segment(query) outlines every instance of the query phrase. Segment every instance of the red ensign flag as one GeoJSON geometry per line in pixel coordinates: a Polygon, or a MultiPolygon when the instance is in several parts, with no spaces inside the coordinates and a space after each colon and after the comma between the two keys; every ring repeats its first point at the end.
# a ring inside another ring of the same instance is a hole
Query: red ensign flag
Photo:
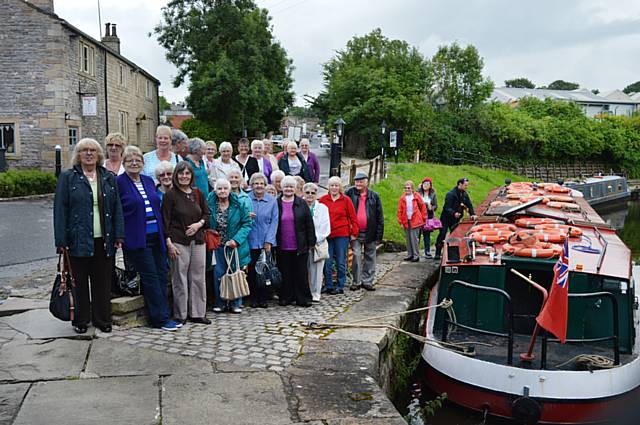
{"type": "Polygon", "coordinates": [[[567,237],[564,242],[563,252],[554,267],[554,277],[549,297],[541,312],[536,319],[537,323],[542,327],[553,334],[564,344],[566,340],[568,313],[568,286],[569,264],[569,246],[567,237]]]}

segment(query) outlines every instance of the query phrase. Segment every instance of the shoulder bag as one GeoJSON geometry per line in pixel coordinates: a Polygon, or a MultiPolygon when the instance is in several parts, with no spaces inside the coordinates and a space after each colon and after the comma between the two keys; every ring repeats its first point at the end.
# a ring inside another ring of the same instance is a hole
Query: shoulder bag
{"type": "Polygon", "coordinates": [[[262,250],[260,257],[255,266],[256,274],[256,284],[258,288],[270,287],[276,291],[280,288],[282,281],[282,276],[273,258],[271,251],[262,250]]]}
{"type": "Polygon", "coordinates": [[[71,267],[68,250],[65,249],[59,256],[59,260],[57,266],[57,272],[50,299],[49,310],[53,316],[63,321],[73,321],[75,317],[76,293],[76,288],[75,281],[71,267]]]}
{"type": "Polygon", "coordinates": [[[230,257],[227,254],[228,250],[225,246],[224,252],[227,268],[225,275],[221,276],[220,289],[220,295],[223,300],[233,300],[247,296],[250,294],[246,276],[244,272],[240,269],[239,256],[237,248],[232,248],[230,257]],[[235,272],[233,266],[232,262],[235,262],[235,272]]]}
{"type": "MultiPolygon", "coordinates": [[[[214,251],[219,248],[221,240],[220,233],[212,229],[206,228],[203,230],[204,234],[204,238],[207,251],[214,251]]],[[[201,193],[200,189],[194,188],[195,194],[198,205],[200,205],[200,199],[201,193]]]]}
{"type": "Polygon", "coordinates": [[[318,262],[329,258],[328,245],[328,241],[325,239],[324,241],[320,243],[315,245],[312,249],[312,257],[314,262],[318,262]]]}

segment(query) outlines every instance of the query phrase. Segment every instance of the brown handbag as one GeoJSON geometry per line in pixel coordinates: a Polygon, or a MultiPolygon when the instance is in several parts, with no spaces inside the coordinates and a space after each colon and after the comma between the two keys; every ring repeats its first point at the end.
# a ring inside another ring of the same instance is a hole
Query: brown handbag
{"type": "MultiPolygon", "coordinates": [[[[204,238],[207,251],[213,251],[217,249],[220,245],[221,239],[220,234],[216,231],[212,229],[204,229],[204,238]]],[[[200,189],[194,188],[195,195],[198,205],[200,205],[201,193],[200,189]]]]}

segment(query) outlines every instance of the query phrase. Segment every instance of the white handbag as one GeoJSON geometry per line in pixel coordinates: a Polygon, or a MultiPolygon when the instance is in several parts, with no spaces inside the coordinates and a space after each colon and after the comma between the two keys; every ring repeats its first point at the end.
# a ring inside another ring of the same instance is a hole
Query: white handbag
{"type": "Polygon", "coordinates": [[[312,257],[314,262],[318,262],[329,258],[328,243],[326,239],[324,241],[320,243],[315,245],[312,250],[312,257]]]}

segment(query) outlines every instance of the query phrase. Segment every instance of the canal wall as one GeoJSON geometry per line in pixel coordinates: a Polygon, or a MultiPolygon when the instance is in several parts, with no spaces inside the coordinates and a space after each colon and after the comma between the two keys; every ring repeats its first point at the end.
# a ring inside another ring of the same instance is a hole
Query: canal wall
{"type": "MultiPolygon", "coordinates": [[[[404,419],[390,401],[410,376],[419,358],[414,340],[388,328],[366,328],[350,327],[332,329],[319,338],[305,338],[300,354],[286,371],[293,394],[298,394],[297,411],[300,420],[313,420],[318,418],[339,420],[338,424],[405,424],[404,419]]],[[[361,321],[370,317],[402,312],[424,306],[428,289],[435,281],[438,268],[435,260],[416,263],[402,262],[389,271],[376,286],[377,290],[368,294],[360,301],[333,319],[331,323],[345,323],[361,321]]],[[[387,324],[420,334],[420,324],[424,313],[394,315],[380,320],[358,322],[364,324],[387,324]]]]}

